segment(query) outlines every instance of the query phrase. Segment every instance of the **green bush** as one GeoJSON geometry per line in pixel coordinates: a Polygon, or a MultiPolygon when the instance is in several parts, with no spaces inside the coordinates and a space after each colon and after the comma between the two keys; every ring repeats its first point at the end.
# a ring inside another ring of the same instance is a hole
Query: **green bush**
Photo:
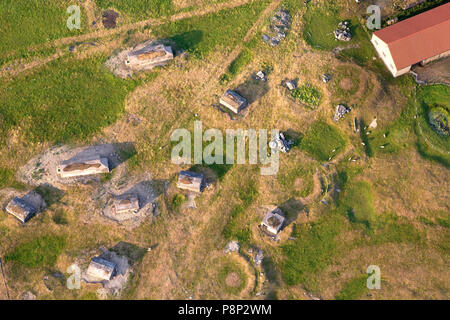
{"type": "Polygon", "coordinates": [[[432,108],[431,109],[428,114],[428,119],[431,126],[439,135],[448,137],[450,134],[450,132],[448,120],[449,116],[448,112],[444,107],[436,106],[432,108]]]}
{"type": "Polygon", "coordinates": [[[317,89],[310,85],[305,85],[297,88],[292,91],[292,97],[306,104],[311,107],[316,107],[320,105],[322,97],[321,93],[317,89]]]}
{"type": "Polygon", "coordinates": [[[184,202],[186,201],[186,197],[182,194],[177,194],[172,198],[171,205],[172,209],[175,210],[179,209],[184,202]]]}
{"type": "Polygon", "coordinates": [[[252,52],[249,49],[245,48],[242,51],[230,65],[227,72],[221,77],[221,83],[225,83],[231,80],[239,74],[252,60],[253,56],[252,52]]]}
{"type": "Polygon", "coordinates": [[[59,236],[49,235],[45,235],[23,243],[19,245],[10,253],[5,256],[5,261],[13,261],[27,267],[51,267],[55,264],[58,257],[64,248],[65,248],[66,242],[65,238],[59,236]]]}

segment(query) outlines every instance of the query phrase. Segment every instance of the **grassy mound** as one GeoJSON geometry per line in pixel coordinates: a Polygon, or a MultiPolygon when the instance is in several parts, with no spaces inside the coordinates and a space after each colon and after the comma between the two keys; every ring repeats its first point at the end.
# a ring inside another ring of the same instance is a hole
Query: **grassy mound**
{"type": "Polygon", "coordinates": [[[300,144],[300,147],[317,160],[322,161],[327,161],[331,157],[336,155],[343,150],[346,145],[346,140],[342,134],[338,129],[323,122],[320,121],[313,124],[309,129],[303,138],[300,144]]]}
{"type": "Polygon", "coordinates": [[[238,295],[247,285],[248,280],[246,275],[242,268],[237,262],[228,259],[224,261],[222,265],[218,275],[218,282],[227,294],[233,294],[238,295]]]}

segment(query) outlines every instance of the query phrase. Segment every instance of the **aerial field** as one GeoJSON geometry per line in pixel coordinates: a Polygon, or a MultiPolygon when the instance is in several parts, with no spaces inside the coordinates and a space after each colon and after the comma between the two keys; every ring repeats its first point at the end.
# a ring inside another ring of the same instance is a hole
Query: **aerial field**
{"type": "Polygon", "coordinates": [[[38,299],[249,299],[449,299],[450,281],[448,270],[450,223],[449,213],[450,149],[448,130],[450,90],[446,84],[419,85],[410,74],[393,79],[370,42],[371,31],[362,24],[364,7],[352,0],[333,1],[263,0],[148,0],[142,1],[108,0],[74,1],[81,7],[81,30],[67,30],[67,8],[73,1],[3,0],[0,4],[0,251],[11,298],[19,299],[29,292],[38,299]],[[292,143],[289,153],[279,152],[279,170],[273,175],[261,175],[262,164],[177,164],[171,161],[172,133],[181,127],[193,135],[196,121],[202,121],[202,130],[253,129],[279,129],[292,143]],[[47,164],[66,149],[113,145],[116,162],[109,172],[84,183],[52,185],[47,164]],[[130,276],[120,291],[105,291],[100,283],[83,282],[79,291],[65,287],[69,267],[75,264],[85,271],[91,258],[106,250],[128,257],[130,276]],[[171,63],[124,78],[116,77],[107,65],[107,59],[148,40],[159,40],[175,52],[171,63]],[[152,194],[152,214],[133,225],[105,219],[106,195],[129,190],[142,191],[148,181],[152,194]],[[5,210],[13,196],[36,190],[48,206],[24,225],[5,210]],[[284,213],[285,223],[275,242],[259,227],[268,207],[277,207],[284,213]],[[195,196],[176,187],[181,169],[203,174],[209,185],[195,196]],[[227,89],[238,91],[249,103],[240,117],[223,111],[218,101],[227,89]],[[272,33],[273,18],[280,8],[290,13],[290,28],[278,44],[272,46],[264,36],[272,33]],[[366,287],[367,268],[373,264],[381,268],[381,290],[371,290],[366,287]],[[336,41],[333,32],[343,20],[350,22],[353,39],[348,42],[336,41]],[[102,21],[106,9],[119,13],[115,26],[107,28],[102,21]],[[230,240],[239,242],[240,252],[223,253],[230,240]],[[350,111],[335,122],[336,105],[345,105],[350,111]],[[264,82],[255,76],[261,69],[267,77],[264,82]],[[297,84],[293,91],[286,86],[286,81],[297,84]],[[331,75],[328,82],[323,81],[323,74],[331,75]]]}

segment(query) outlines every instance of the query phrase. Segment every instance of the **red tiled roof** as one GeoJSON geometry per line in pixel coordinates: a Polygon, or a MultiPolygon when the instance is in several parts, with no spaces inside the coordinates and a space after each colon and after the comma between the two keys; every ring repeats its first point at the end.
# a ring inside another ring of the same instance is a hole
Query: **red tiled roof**
{"type": "Polygon", "coordinates": [[[450,2],[438,7],[375,32],[374,34],[387,44],[389,48],[398,71],[399,70],[444,52],[450,50],[450,2]]]}

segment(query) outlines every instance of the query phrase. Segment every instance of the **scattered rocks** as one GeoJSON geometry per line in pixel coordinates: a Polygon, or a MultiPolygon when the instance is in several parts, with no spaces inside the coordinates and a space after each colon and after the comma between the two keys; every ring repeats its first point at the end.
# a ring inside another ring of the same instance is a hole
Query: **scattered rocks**
{"type": "Polygon", "coordinates": [[[277,46],[285,38],[287,33],[291,26],[291,17],[288,11],[283,9],[281,9],[271,18],[271,22],[268,34],[263,34],[262,38],[264,42],[268,43],[272,46],[277,46]]]}
{"type": "Polygon", "coordinates": [[[323,83],[327,83],[331,80],[331,76],[327,74],[323,74],[322,77],[322,79],[323,83]]]}
{"type": "Polygon", "coordinates": [[[264,257],[263,255],[263,251],[260,249],[254,257],[254,261],[257,266],[259,266],[261,264],[264,257]]]}
{"type": "Polygon", "coordinates": [[[348,21],[343,21],[338,24],[338,29],[334,31],[334,35],[336,40],[344,41],[347,42],[351,40],[352,38],[352,34],[351,34],[349,25],[350,25],[348,21]]]}
{"type": "Polygon", "coordinates": [[[377,118],[375,117],[373,121],[370,123],[369,128],[372,129],[376,129],[377,127],[377,118]]]}
{"type": "Polygon", "coordinates": [[[342,118],[348,113],[351,111],[351,108],[347,108],[345,105],[339,104],[336,108],[335,114],[333,118],[333,120],[337,122],[338,121],[342,118]]]}
{"type": "Polygon", "coordinates": [[[267,81],[267,77],[265,73],[262,71],[258,71],[255,75],[255,79],[259,81],[263,81],[263,82],[267,81]]]}
{"type": "Polygon", "coordinates": [[[20,297],[21,300],[36,300],[36,295],[34,295],[31,291],[27,291],[23,293],[22,293],[20,297]]]}
{"type": "Polygon", "coordinates": [[[239,252],[240,248],[240,246],[238,242],[236,241],[231,241],[226,245],[225,249],[225,253],[229,254],[227,253],[239,252]]]}
{"type": "Polygon", "coordinates": [[[282,152],[285,153],[289,152],[291,148],[294,143],[292,140],[287,140],[282,132],[279,132],[279,133],[276,139],[272,140],[269,144],[270,148],[273,149],[277,149],[282,152]]]}

